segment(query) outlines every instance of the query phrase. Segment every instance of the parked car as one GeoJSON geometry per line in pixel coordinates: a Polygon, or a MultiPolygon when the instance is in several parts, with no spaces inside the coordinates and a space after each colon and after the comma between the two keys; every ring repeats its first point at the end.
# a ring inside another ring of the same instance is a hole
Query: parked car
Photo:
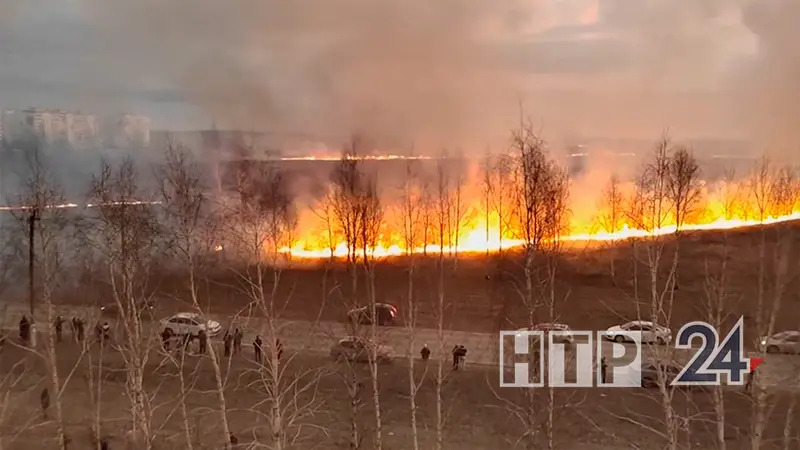
{"type": "Polygon", "coordinates": [[[670,329],[656,324],[649,321],[633,321],[620,325],[610,327],[606,332],[605,337],[606,339],[621,343],[626,341],[631,342],[631,339],[622,333],[626,331],[642,331],[642,343],[656,343],[660,345],[665,345],[670,343],[672,339],[672,333],[670,329]]]}
{"type": "Polygon", "coordinates": [[[392,305],[383,303],[377,303],[375,304],[353,309],[348,312],[348,320],[355,323],[370,325],[374,323],[380,326],[389,326],[394,325],[398,316],[397,308],[392,305]]]}
{"type": "MultiPolygon", "coordinates": [[[[571,344],[575,341],[570,328],[568,325],[559,323],[539,323],[529,330],[534,331],[542,331],[546,337],[550,331],[556,331],[561,332],[553,335],[553,341],[557,343],[571,344]]],[[[528,331],[528,328],[523,328],[517,331],[528,331]]]]}
{"type": "Polygon", "coordinates": [[[193,313],[179,313],[161,321],[163,330],[172,335],[184,335],[197,336],[201,330],[205,330],[208,336],[211,337],[218,335],[222,328],[219,322],[212,320],[204,320],[200,315],[193,313]]]}
{"type": "Polygon", "coordinates": [[[784,331],[773,335],[770,337],[763,336],[760,342],[763,350],[764,348],[767,353],[777,353],[800,354],[800,331],[784,331]]]}
{"type": "MultiPolygon", "coordinates": [[[[143,313],[152,314],[155,310],[155,301],[149,298],[144,300],[137,302],[136,306],[140,314],[145,314],[143,313]]],[[[100,307],[101,315],[108,317],[116,317],[120,316],[119,304],[115,303],[110,303],[100,307]]]]}
{"type": "MultiPolygon", "coordinates": [[[[370,352],[369,343],[360,338],[354,337],[348,337],[340,340],[331,347],[330,353],[334,360],[339,361],[344,360],[358,362],[368,362],[371,356],[370,352]]],[[[391,357],[389,348],[381,344],[377,344],[377,362],[391,362],[391,357]]]]}

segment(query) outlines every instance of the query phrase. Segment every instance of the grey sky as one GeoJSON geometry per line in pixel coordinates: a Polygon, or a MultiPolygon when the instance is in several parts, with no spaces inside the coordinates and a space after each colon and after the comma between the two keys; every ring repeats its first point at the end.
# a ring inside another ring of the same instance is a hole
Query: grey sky
{"type": "Polygon", "coordinates": [[[717,135],[740,130],[738,117],[729,117],[731,82],[756,51],[756,36],[742,24],[740,9],[748,0],[698,0],[691,2],[668,0],[509,0],[498,3],[474,0],[439,0],[433,7],[428,0],[354,0],[326,1],[234,0],[225,3],[212,0],[0,0],[0,107],[55,106],[105,111],[128,110],[153,116],[156,127],[202,127],[215,120],[229,127],[299,129],[323,135],[356,128],[407,135],[429,135],[441,140],[469,131],[489,141],[515,115],[518,101],[559,134],[650,134],[667,125],[693,135],[717,135]]]}

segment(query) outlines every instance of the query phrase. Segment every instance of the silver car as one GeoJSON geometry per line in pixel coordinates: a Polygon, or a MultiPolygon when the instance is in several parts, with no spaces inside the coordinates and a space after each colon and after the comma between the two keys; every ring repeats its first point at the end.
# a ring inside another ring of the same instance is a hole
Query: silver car
{"type": "Polygon", "coordinates": [[[611,327],[606,331],[605,338],[612,341],[622,343],[631,340],[622,332],[641,332],[641,338],[643,343],[655,343],[659,345],[665,345],[670,343],[672,339],[672,334],[670,329],[654,323],[650,321],[633,321],[620,325],[611,327]]]}
{"type": "Polygon", "coordinates": [[[206,332],[208,337],[213,337],[219,334],[221,330],[221,326],[219,322],[209,319],[205,319],[199,315],[194,313],[179,313],[161,321],[162,329],[167,333],[174,336],[190,335],[191,336],[198,336],[201,330],[206,332]]]}
{"type": "Polygon", "coordinates": [[[559,332],[553,334],[553,341],[557,343],[572,344],[574,341],[574,337],[570,328],[568,325],[559,323],[541,323],[536,325],[531,329],[534,331],[542,331],[545,336],[549,334],[549,332],[554,331],[559,332]]]}
{"type": "Polygon", "coordinates": [[[777,353],[800,354],[800,331],[786,331],[777,333],[770,337],[763,336],[760,342],[763,350],[764,348],[767,353],[777,353]]]}

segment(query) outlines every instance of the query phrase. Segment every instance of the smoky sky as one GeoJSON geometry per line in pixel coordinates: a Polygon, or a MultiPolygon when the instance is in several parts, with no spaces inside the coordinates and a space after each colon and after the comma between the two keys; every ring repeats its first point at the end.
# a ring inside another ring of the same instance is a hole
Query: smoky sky
{"type": "Polygon", "coordinates": [[[472,0],[295,0],[290,2],[274,0],[68,0],[0,0],[0,104],[74,106],[99,109],[133,109],[153,116],[159,126],[208,126],[212,121],[225,128],[309,134],[333,142],[357,131],[396,145],[427,144],[480,147],[501,141],[519,117],[520,106],[549,136],[654,137],[667,127],[679,136],[755,138],[761,145],[797,147],[800,137],[793,124],[800,120],[798,62],[800,39],[790,20],[800,16],[800,3],[793,0],[696,0],[682,3],[669,0],[514,0],[499,2],[472,0]]]}

